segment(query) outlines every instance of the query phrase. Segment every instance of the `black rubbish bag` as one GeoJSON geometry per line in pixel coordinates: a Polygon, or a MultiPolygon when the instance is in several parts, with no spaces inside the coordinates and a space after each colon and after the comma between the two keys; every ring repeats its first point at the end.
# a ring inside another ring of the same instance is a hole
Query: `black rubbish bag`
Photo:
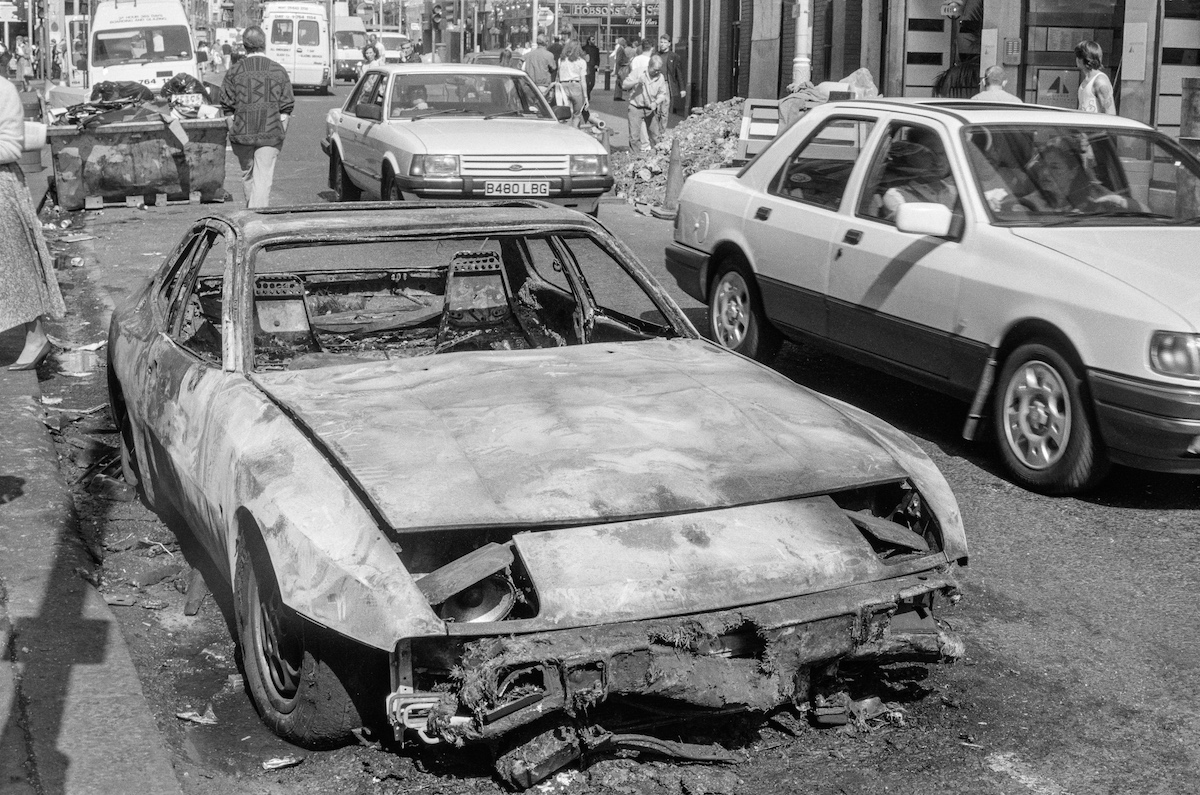
{"type": "Polygon", "coordinates": [[[192,75],[185,73],[179,73],[166,82],[160,91],[160,95],[164,98],[170,98],[177,95],[200,95],[205,103],[209,102],[208,92],[204,84],[192,75]]]}
{"type": "Polygon", "coordinates": [[[152,91],[140,83],[129,81],[104,81],[95,85],[90,96],[90,101],[97,101],[112,102],[124,99],[131,99],[137,102],[152,101],[156,98],[152,91]]]}

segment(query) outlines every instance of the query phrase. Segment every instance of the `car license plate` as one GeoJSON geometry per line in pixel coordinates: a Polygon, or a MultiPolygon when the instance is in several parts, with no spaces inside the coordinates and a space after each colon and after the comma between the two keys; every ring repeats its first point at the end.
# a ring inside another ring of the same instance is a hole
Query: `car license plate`
{"type": "Polygon", "coordinates": [[[549,181],[496,180],[487,180],[485,184],[485,196],[549,196],[549,181]]]}

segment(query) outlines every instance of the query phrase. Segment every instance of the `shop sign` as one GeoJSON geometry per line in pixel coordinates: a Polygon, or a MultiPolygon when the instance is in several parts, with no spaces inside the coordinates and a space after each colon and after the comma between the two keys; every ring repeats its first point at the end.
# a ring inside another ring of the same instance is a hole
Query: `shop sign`
{"type": "MultiPolygon", "coordinates": [[[[568,3],[559,5],[563,14],[578,17],[594,17],[625,16],[641,19],[643,5],[636,3],[568,3]]],[[[648,3],[644,5],[646,18],[657,17],[659,13],[659,7],[657,3],[648,3]]]]}
{"type": "Polygon", "coordinates": [[[0,22],[17,22],[18,20],[17,9],[15,5],[10,3],[0,3],[0,22]]]}
{"type": "Polygon", "coordinates": [[[1042,68],[1037,70],[1037,104],[1048,105],[1073,109],[1077,107],[1078,99],[1077,95],[1080,79],[1080,72],[1075,69],[1042,68]]]}

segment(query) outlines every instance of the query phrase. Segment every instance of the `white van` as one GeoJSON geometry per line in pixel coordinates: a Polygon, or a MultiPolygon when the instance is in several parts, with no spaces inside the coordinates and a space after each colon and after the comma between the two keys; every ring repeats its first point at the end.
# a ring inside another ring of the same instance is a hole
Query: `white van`
{"type": "Polygon", "coordinates": [[[334,50],[335,68],[335,79],[340,80],[357,81],[364,60],[362,51],[366,44],[365,28],[362,19],[356,16],[340,16],[335,18],[334,50]]]}
{"type": "Polygon", "coordinates": [[[330,60],[330,42],[326,6],[320,3],[300,2],[268,2],[263,5],[263,28],[267,38],[266,55],[284,67],[294,88],[310,88],[326,93],[331,93],[332,74],[330,60]]]}
{"type": "Polygon", "coordinates": [[[184,73],[199,78],[189,21],[180,0],[102,0],[97,5],[91,28],[92,43],[88,57],[89,86],[104,81],[134,81],[156,90],[177,74],[184,73]]]}

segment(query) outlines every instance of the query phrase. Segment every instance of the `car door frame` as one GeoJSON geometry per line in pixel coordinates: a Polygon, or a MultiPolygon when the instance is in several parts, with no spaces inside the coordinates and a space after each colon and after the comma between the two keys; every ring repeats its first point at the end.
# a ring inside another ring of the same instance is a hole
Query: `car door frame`
{"type": "Polygon", "coordinates": [[[365,84],[373,76],[378,76],[379,80],[373,90],[377,90],[380,83],[387,85],[390,81],[388,72],[378,69],[370,69],[364,73],[348,98],[342,112],[339,135],[342,145],[342,161],[346,172],[358,188],[374,192],[378,189],[378,174],[371,171],[371,165],[374,155],[367,143],[367,136],[371,128],[381,122],[359,116],[356,112],[357,105],[361,103],[365,84]]]}
{"type": "MultiPolygon", "coordinates": [[[[872,152],[886,113],[869,109],[843,108],[823,118],[792,147],[783,149],[784,156],[764,165],[766,174],[755,186],[750,206],[756,207],[754,215],[746,214],[746,240],[754,238],[753,224],[789,225],[802,218],[806,220],[802,227],[820,229],[822,219],[830,225],[837,225],[844,214],[848,195],[855,195],[865,167],[861,152],[872,152]],[[868,122],[874,125],[863,141],[860,154],[851,168],[837,207],[830,208],[772,193],[772,188],[793,156],[811,144],[819,133],[840,120],[868,122]]],[[[814,243],[814,256],[804,265],[809,272],[806,279],[788,278],[797,274],[790,263],[782,264],[755,245],[754,250],[755,275],[768,319],[791,333],[827,338],[828,334],[828,275],[834,240],[830,236],[825,243],[814,243]]],[[[818,231],[813,240],[821,239],[818,231]]]]}
{"type": "Polygon", "coordinates": [[[971,233],[977,211],[972,199],[974,180],[959,155],[954,131],[941,119],[915,114],[891,112],[880,118],[877,134],[844,197],[839,226],[834,230],[828,283],[829,341],[844,351],[870,359],[874,366],[951,393],[971,396],[956,386],[959,369],[954,363],[963,324],[959,315],[960,292],[964,281],[963,267],[974,258],[967,253],[978,236],[971,233]],[[947,238],[934,238],[898,231],[894,223],[858,213],[862,194],[871,187],[867,178],[893,127],[899,123],[936,131],[944,147],[957,189],[960,214],[947,238]],[[848,299],[860,289],[838,281],[839,272],[858,277],[874,268],[863,242],[873,244],[882,236],[885,248],[900,246],[898,253],[880,268],[863,295],[870,305],[848,299]],[[918,307],[904,315],[883,309],[889,299],[895,299],[889,310],[906,311],[905,300],[918,307]],[[924,300],[927,295],[939,296],[937,301],[924,300]],[[928,291],[921,290],[922,275],[928,291]]]}

